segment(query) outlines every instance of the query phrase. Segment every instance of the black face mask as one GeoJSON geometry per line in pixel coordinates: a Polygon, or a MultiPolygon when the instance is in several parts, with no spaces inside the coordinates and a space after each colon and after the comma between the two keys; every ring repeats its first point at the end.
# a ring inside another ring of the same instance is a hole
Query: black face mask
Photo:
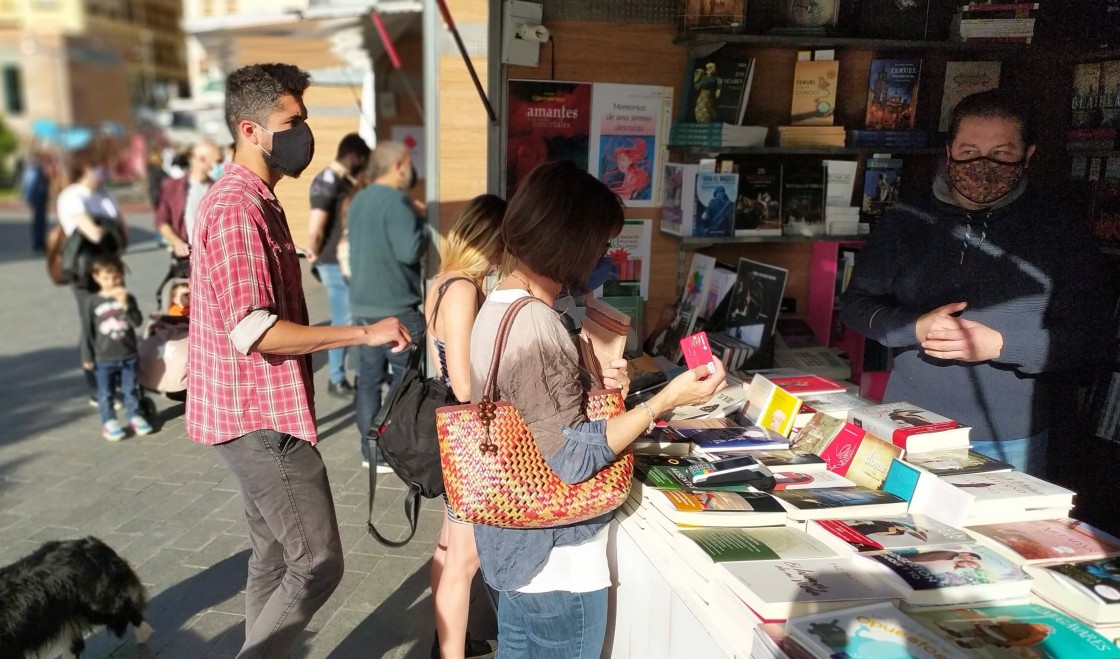
{"type": "Polygon", "coordinates": [[[309,126],[305,123],[301,123],[294,127],[283,131],[271,132],[261,127],[265,132],[269,132],[273,137],[272,152],[268,152],[258,145],[265,154],[268,166],[286,176],[297,178],[310,164],[314,154],[314,136],[309,126]]]}

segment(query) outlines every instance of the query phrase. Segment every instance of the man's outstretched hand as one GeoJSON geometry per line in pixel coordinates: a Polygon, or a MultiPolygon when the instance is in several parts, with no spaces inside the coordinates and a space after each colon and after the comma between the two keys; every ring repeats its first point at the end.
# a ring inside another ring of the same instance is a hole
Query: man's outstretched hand
{"type": "Polygon", "coordinates": [[[387,318],[365,327],[366,337],[364,344],[372,347],[386,345],[390,345],[393,353],[398,353],[408,348],[411,341],[411,336],[409,332],[397,318],[387,318]]]}

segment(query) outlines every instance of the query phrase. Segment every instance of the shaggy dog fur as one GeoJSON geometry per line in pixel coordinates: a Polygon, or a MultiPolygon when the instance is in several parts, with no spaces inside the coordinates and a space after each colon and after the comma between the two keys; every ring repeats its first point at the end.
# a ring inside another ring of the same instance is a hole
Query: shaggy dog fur
{"type": "Polygon", "coordinates": [[[92,536],[83,539],[47,542],[32,554],[0,570],[0,656],[6,659],[57,655],[59,651],[76,658],[84,648],[84,635],[99,625],[105,625],[119,637],[123,636],[129,625],[136,627],[137,643],[144,643],[151,631],[142,614],[147,604],[145,590],[129,564],[100,540],[92,536]]]}

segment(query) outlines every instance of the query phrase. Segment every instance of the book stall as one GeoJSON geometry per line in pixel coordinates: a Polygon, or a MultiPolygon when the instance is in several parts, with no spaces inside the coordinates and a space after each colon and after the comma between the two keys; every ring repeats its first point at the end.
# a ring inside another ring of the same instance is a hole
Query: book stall
{"type": "Polygon", "coordinates": [[[1120,540],[1070,516],[1075,492],[1014,470],[1008,464],[969,450],[969,428],[908,403],[873,404],[826,377],[786,369],[759,372],[721,392],[699,419],[696,410],[682,410],[636,446],[634,487],[612,526],[614,627],[607,640],[613,657],[1071,657],[1120,657],[1120,540]]]}

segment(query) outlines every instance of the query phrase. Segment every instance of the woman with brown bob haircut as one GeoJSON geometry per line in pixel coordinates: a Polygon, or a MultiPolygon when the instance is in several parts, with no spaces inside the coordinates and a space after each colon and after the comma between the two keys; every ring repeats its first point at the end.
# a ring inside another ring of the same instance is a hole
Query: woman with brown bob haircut
{"type": "MultiPolygon", "coordinates": [[[[648,402],[607,421],[589,421],[584,412],[590,381],[579,365],[576,347],[552,305],[563,287],[581,291],[611,239],[621,231],[624,219],[621,201],[607,186],[568,161],[543,164],[530,173],[510,202],[503,223],[504,245],[517,264],[488,296],[476,318],[471,340],[472,402],[479,402],[501,319],[512,302],[529,295],[543,304],[530,303],[516,315],[497,375],[497,388],[502,398],[518,407],[548,465],[565,482],[576,483],[592,478],[652,426],[656,418],[676,406],[708,400],[724,383],[724,369],[718,361],[711,372],[704,366],[679,375],[648,402]]],[[[567,659],[599,658],[604,640],[610,579],[606,553],[609,513],[595,519],[558,528],[512,529],[475,525],[476,542],[484,578],[500,594],[498,659],[520,657],[567,659]]],[[[616,360],[601,374],[606,387],[628,388],[625,360],[616,360]]]]}

